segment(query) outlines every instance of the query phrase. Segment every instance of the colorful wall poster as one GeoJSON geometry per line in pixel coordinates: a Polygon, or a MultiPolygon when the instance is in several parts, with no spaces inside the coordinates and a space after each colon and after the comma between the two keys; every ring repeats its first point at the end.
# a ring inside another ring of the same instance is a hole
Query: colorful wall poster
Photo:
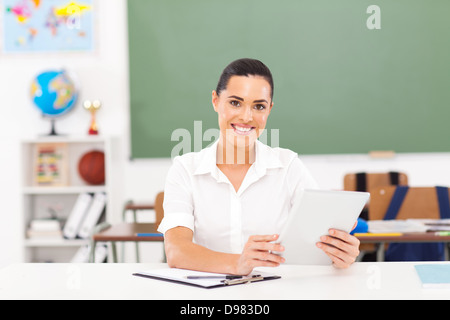
{"type": "Polygon", "coordinates": [[[2,13],[3,53],[31,52],[83,51],[92,51],[94,46],[94,21],[93,17],[94,9],[93,0],[80,0],[76,1],[66,0],[3,0],[3,6],[0,6],[2,13]]]}

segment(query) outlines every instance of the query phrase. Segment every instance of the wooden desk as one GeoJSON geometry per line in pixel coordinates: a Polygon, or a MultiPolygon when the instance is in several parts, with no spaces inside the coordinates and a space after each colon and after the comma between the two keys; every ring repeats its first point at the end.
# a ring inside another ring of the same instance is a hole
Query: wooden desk
{"type": "MultiPolygon", "coordinates": [[[[362,262],[353,264],[349,269],[340,270],[330,266],[307,266],[285,265],[275,268],[257,268],[264,271],[280,275],[282,278],[277,280],[212,289],[205,289],[157,280],[138,277],[131,275],[136,272],[169,267],[165,263],[140,263],[96,264],[92,263],[78,264],[58,264],[30,263],[16,264],[0,269],[0,299],[53,299],[57,300],[68,299],[121,299],[157,300],[160,305],[159,300],[215,300],[219,303],[234,304],[238,300],[253,300],[257,304],[270,304],[270,300],[325,299],[354,299],[358,300],[369,299],[450,299],[450,290],[441,290],[423,289],[414,266],[425,262],[362,262]]],[[[172,301],[165,312],[180,312],[176,301],[172,301]]],[[[271,315],[276,316],[276,306],[271,307],[271,315]]],[[[428,262],[427,264],[439,263],[450,264],[450,262],[428,262]]],[[[191,302],[191,305],[202,305],[202,302],[191,302]]],[[[190,301],[181,301],[185,305],[190,301]]],[[[298,308],[298,304],[294,302],[294,307],[298,308]]]]}
{"type": "MultiPolygon", "coordinates": [[[[92,244],[91,248],[95,248],[96,242],[110,242],[112,247],[113,259],[114,262],[117,262],[117,251],[115,243],[118,242],[123,242],[130,241],[134,242],[149,241],[164,241],[163,235],[157,236],[137,236],[138,233],[158,233],[156,223],[119,223],[121,224],[114,225],[98,233],[93,234],[92,239],[92,244]]],[[[95,261],[95,255],[94,257],[95,250],[91,250],[91,256],[90,261],[95,261]]]]}
{"type": "MultiPolygon", "coordinates": [[[[433,242],[437,243],[442,242],[447,244],[450,243],[450,236],[442,236],[436,235],[432,232],[426,232],[422,233],[405,233],[400,236],[372,236],[368,235],[364,236],[357,236],[361,244],[370,243],[374,244],[378,244],[377,253],[377,261],[379,262],[384,261],[385,248],[384,244],[389,243],[414,243],[433,242]]],[[[445,251],[446,260],[449,260],[448,249],[447,247],[445,251]]]]}

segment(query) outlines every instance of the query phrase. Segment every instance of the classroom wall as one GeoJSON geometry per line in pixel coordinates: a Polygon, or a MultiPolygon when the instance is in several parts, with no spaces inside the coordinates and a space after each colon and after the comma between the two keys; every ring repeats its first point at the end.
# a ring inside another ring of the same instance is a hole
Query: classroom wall
{"type": "MultiPolygon", "coordinates": [[[[99,0],[96,23],[97,31],[95,53],[43,53],[6,55],[0,53],[0,166],[1,170],[0,181],[0,266],[15,262],[20,262],[22,258],[21,244],[21,233],[20,164],[19,141],[24,138],[35,137],[40,134],[47,134],[50,130],[49,122],[43,119],[29,97],[29,89],[31,81],[35,75],[44,70],[64,67],[75,73],[80,87],[80,95],[76,107],[65,116],[57,120],[56,128],[59,133],[70,135],[87,135],[90,119],[89,113],[82,108],[82,102],[87,99],[100,99],[103,105],[97,116],[100,133],[116,137],[114,163],[118,175],[123,177],[126,149],[128,126],[128,61],[127,38],[126,0],[103,1],[99,0]]],[[[114,186],[114,192],[119,198],[123,191],[123,181],[119,181],[114,186]]]]}
{"type": "MultiPolygon", "coordinates": [[[[114,186],[114,193],[117,198],[117,203],[122,203],[127,199],[134,199],[138,201],[152,201],[157,192],[163,189],[165,176],[171,164],[171,159],[154,159],[129,161],[130,152],[129,133],[129,105],[126,0],[99,0],[98,33],[98,50],[94,55],[70,54],[0,56],[0,172],[0,267],[17,262],[21,262],[21,229],[20,168],[19,140],[22,138],[48,132],[49,128],[48,122],[42,119],[28,97],[29,84],[33,76],[41,70],[57,66],[69,66],[78,76],[82,88],[80,100],[97,98],[103,101],[103,108],[98,114],[98,122],[101,133],[117,137],[116,150],[114,154],[114,170],[122,177],[114,186]]],[[[371,159],[366,155],[309,155],[302,158],[322,187],[332,189],[341,189],[343,175],[348,172],[361,171],[373,171],[402,170],[408,173],[411,185],[450,185],[450,152],[437,154],[398,154],[395,158],[378,160],[371,159]]],[[[62,133],[78,135],[86,132],[89,120],[87,113],[79,104],[76,109],[57,123],[57,129],[62,133]]],[[[162,244],[142,244],[141,249],[141,259],[145,262],[158,262],[162,257],[162,244]]],[[[126,261],[134,262],[133,248],[127,247],[126,261]]],[[[115,221],[120,220],[121,208],[119,204],[113,211],[115,221]]]]}

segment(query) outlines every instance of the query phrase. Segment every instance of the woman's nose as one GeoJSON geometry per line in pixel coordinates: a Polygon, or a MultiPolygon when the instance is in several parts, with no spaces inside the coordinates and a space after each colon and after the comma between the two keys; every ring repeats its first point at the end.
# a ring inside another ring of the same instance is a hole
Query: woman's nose
{"type": "Polygon", "coordinates": [[[242,108],[241,117],[243,121],[248,122],[253,120],[253,114],[252,110],[250,106],[245,106],[247,107],[242,108]]]}

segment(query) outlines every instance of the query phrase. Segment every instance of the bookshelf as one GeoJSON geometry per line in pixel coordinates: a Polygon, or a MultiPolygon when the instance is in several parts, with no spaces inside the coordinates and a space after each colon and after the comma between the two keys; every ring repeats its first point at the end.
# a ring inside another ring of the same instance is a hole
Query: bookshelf
{"type": "Polygon", "coordinates": [[[70,262],[80,248],[89,244],[89,239],[83,238],[67,239],[62,236],[63,229],[80,194],[87,193],[93,195],[99,192],[106,193],[106,203],[104,211],[98,222],[111,220],[112,197],[111,186],[111,139],[103,136],[49,136],[44,137],[25,139],[21,141],[22,207],[21,221],[23,240],[23,262],[70,262]],[[79,173],[78,166],[80,159],[88,152],[93,150],[102,151],[104,155],[105,175],[104,183],[97,185],[92,185],[85,181],[79,173]],[[57,234],[50,233],[45,235],[41,233],[30,235],[29,229],[32,221],[51,219],[55,217],[59,224],[61,232],[57,234]],[[44,148],[49,148],[51,156],[43,160],[42,154],[46,152],[44,148]],[[47,170],[42,169],[45,166],[47,170]]]}

